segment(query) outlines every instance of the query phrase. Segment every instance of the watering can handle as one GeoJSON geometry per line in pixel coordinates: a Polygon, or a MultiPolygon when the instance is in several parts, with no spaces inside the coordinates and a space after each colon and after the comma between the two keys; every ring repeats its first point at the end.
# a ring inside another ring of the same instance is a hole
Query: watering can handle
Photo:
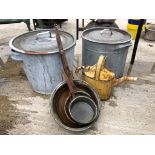
{"type": "Polygon", "coordinates": [[[97,64],[96,65],[95,78],[97,80],[99,80],[101,70],[104,66],[105,62],[105,57],[102,55],[101,55],[98,60],[97,64]]]}

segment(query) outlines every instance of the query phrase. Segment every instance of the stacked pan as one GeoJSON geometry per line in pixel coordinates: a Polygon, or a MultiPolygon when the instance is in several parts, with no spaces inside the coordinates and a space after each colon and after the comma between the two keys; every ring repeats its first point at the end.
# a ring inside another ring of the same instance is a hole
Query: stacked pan
{"type": "Polygon", "coordinates": [[[69,89],[66,82],[65,81],[59,84],[55,89],[52,94],[50,101],[51,107],[51,111],[53,115],[54,118],[58,124],[67,129],[73,131],[81,131],[85,130],[89,128],[95,123],[98,118],[100,111],[100,102],[99,97],[95,90],[92,88],[86,83],[82,81],[77,80],[73,80],[77,88],[77,92],[75,97],[72,99],[69,89]]]}

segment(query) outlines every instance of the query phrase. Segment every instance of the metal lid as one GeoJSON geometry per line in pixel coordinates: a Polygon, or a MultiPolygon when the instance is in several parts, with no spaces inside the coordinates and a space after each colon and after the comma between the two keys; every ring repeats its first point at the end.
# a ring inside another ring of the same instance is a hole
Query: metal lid
{"type": "Polygon", "coordinates": [[[98,43],[113,44],[118,44],[127,42],[131,41],[131,35],[127,32],[119,29],[106,27],[105,28],[101,27],[99,27],[95,28],[97,27],[86,30],[82,33],[82,38],[86,39],[87,40],[98,43]]]}
{"type": "MultiPolygon", "coordinates": [[[[56,39],[55,30],[37,30],[39,31],[34,31],[25,33],[16,37],[11,40],[9,44],[12,49],[18,52],[24,53],[35,54],[43,54],[54,53],[59,51],[58,48],[56,39]]],[[[62,42],[64,50],[68,49],[75,45],[75,41],[74,37],[70,34],[64,31],[60,30],[60,35],[62,42]]]]}

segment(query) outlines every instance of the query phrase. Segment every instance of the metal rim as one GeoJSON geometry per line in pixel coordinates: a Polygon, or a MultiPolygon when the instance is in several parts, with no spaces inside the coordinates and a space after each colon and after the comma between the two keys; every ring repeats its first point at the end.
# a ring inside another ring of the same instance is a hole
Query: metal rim
{"type": "MultiPolygon", "coordinates": [[[[58,89],[61,88],[62,88],[63,85],[66,84],[66,81],[64,81],[59,84],[57,86],[53,91],[51,96],[50,99],[51,108],[50,110],[54,119],[58,125],[59,125],[65,129],[76,132],[84,131],[90,128],[95,124],[97,119],[98,119],[101,109],[100,99],[98,94],[95,90],[94,88],[90,87],[88,88],[92,91],[93,91],[98,103],[98,114],[96,118],[91,124],[92,125],[88,125],[80,128],[75,128],[69,127],[65,125],[61,122],[59,118],[55,113],[54,109],[53,108],[53,101],[52,103],[55,94],[58,89]]],[[[87,86],[89,86],[87,82],[82,81],[78,80],[75,80],[73,81],[81,83],[87,86]]]]}
{"type": "Polygon", "coordinates": [[[123,30],[111,27],[96,27],[94,28],[86,29],[86,30],[82,32],[82,38],[88,41],[96,43],[103,44],[114,45],[121,44],[125,43],[130,42],[132,37],[130,36],[132,35],[127,32],[123,30]],[[116,32],[121,32],[129,36],[131,38],[125,41],[117,42],[116,43],[114,42],[112,43],[108,42],[104,42],[96,41],[86,38],[84,34],[87,32],[88,32],[92,30],[100,30],[101,28],[102,30],[105,29],[110,29],[118,31],[116,32]]]}
{"type": "MultiPolygon", "coordinates": [[[[29,53],[23,50],[16,48],[13,44],[14,40],[19,37],[28,33],[30,33],[42,31],[56,31],[53,29],[40,29],[42,30],[37,30],[29,32],[26,32],[17,36],[13,37],[9,42],[9,44],[10,48],[16,51],[16,52],[28,54],[35,55],[45,55],[49,54],[58,53],[59,51],[60,50],[55,50],[50,52],[46,51],[48,52],[44,51],[47,53],[34,53],[36,54],[32,53],[29,53]]],[[[71,48],[76,45],[76,41],[73,35],[65,31],[61,30],[58,31],[63,32],[69,35],[73,38],[73,43],[69,46],[63,49],[66,50],[67,50],[71,48]]]]}
{"type": "MultiPolygon", "coordinates": [[[[66,107],[67,109],[68,100],[69,100],[71,96],[68,96],[64,104],[64,111],[67,117],[72,120],[73,122],[72,117],[71,119],[68,111],[67,113],[66,107]]],[[[77,93],[82,93],[89,96],[90,95],[85,92],[81,91],[77,91],[77,93]]],[[[75,121],[74,120],[74,122],[75,122],[75,121]]]]}
{"type": "Polygon", "coordinates": [[[95,107],[95,110],[93,118],[88,122],[84,124],[88,124],[92,122],[93,122],[93,121],[97,116],[97,107],[94,101],[88,97],[86,96],[81,96],[83,95],[75,97],[70,103],[69,106],[69,112],[72,119],[76,121],[74,122],[76,122],[81,124],[83,123],[79,122],[76,120],[74,118],[71,112],[71,107],[74,101],[80,98],[84,98],[90,100],[93,104],[94,102],[93,106],[95,107]]]}

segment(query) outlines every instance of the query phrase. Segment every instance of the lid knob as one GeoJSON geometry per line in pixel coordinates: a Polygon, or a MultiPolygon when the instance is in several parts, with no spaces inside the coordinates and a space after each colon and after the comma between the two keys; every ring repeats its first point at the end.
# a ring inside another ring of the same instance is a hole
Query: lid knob
{"type": "Polygon", "coordinates": [[[100,33],[101,35],[105,33],[103,32],[111,32],[108,34],[112,35],[113,34],[111,30],[109,29],[103,29],[105,30],[101,30],[100,33]]]}

